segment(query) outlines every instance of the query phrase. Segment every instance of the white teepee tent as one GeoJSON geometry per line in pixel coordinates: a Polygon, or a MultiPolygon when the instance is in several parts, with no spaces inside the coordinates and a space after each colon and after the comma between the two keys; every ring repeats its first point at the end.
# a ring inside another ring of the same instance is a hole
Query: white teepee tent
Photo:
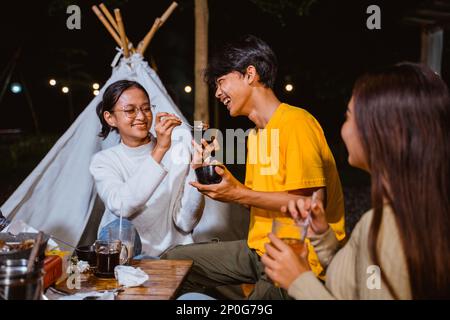
{"type": "MultiPolygon", "coordinates": [[[[142,54],[148,44],[140,43],[138,52],[131,55],[127,53],[113,69],[112,77],[106,82],[99,95],[95,97],[39,164],[0,209],[9,220],[22,220],[34,228],[45,232],[74,246],[80,242],[88,242],[95,238],[97,230],[104,208],[96,193],[94,182],[88,170],[91,158],[96,152],[119,143],[119,136],[114,132],[104,141],[97,136],[101,127],[95,109],[102,98],[104,89],[114,82],[123,79],[138,81],[149,93],[153,104],[157,106],[156,112],[168,112],[177,114],[186,124],[187,121],[168,94],[158,76],[143,59],[142,54]]],[[[244,208],[236,205],[222,203],[207,199],[203,217],[194,230],[194,240],[203,241],[213,238],[228,240],[245,238],[247,230],[248,218],[244,208]]],[[[191,139],[189,128],[180,126],[176,136],[190,135],[182,138],[189,144],[191,139]]],[[[156,20],[160,28],[162,18],[169,16],[165,14],[156,20]]],[[[121,19],[117,19],[119,31],[123,27],[121,19]]],[[[120,37],[126,39],[123,29],[120,37]]],[[[116,12],[116,18],[120,17],[120,13],[116,12]]]]}

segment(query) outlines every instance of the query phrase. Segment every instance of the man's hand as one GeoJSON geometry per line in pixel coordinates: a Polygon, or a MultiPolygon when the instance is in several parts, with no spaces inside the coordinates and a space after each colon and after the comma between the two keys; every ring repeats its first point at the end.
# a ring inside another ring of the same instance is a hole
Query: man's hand
{"type": "Polygon", "coordinates": [[[239,202],[243,191],[248,189],[234,177],[228,170],[225,166],[216,166],[215,169],[218,174],[222,177],[222,181],[218,184],[208,185],[204,185],[197,182],[193,182],[189,183],[194,187],[197,188],[199,192],[215,200],[226,202],[239,202]]]}
{"type": "Polygon", "coordinates": [[[203,165],[203,163],[207,164],[211,163],[209,161],[212,152],[216,151],[220,149],[219,145],[216,138],[211,144],[208,144],[206,140],[205,139],[201,139],[201,141],[202,145],[197,144],[194,139],[193,141],[192,139],[193,150],[194,149],[193,155],[191,163],[191,167],[195,170],[203,165]]]}

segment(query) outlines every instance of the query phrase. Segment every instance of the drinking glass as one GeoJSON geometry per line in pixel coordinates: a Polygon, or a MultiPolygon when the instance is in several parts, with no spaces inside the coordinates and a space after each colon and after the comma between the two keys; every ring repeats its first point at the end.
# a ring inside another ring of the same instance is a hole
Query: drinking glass
{"type": "Polygon", "coordinates": [[[97,240],[94,245],[96,254],[97,264],[96,275],[100,277],[113,278],[114,276],[114,269],[117,265],[126,263],[126,259],[121,258],[121,254],[122,250],[127,250],[126,246],[124,246],[120,240],[97,240]]]}
{"type": "Polygon", "coordinates": [[[121,227],[117,228],[111,228],[108,231],[112,239],[119,240],[121,241],[123,245],[128,250],[121,250],[120,258],[127,260],[122,264],[129,264],[133,258],[134,250],[134,246],[136,234],[135,229],[133,225],[129,223],[123,223],[121,227]]]}
{"type": "Polygon", "coordinates": [[[303,249],[303,242],[302,238],[304,226],[296,224],[294,220],[289,218],[277,218],[273,220],[272,229],[272,233],[284,242],[290,246],[297,255],[300,255],[303,249]]]}

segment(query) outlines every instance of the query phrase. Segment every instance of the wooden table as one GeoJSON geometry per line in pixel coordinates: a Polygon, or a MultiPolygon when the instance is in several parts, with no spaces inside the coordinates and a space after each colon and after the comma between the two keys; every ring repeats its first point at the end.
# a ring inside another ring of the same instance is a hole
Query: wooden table
{"type": "MultiPolygon", "coordinates": [[[[124,291],[118,293],[116,299],[121,300],[165,300],[174,299],[179,288],[192,266],[192,261],[188,260],[136,260],[131,265],[135,267],[139,267],[149,275],[149,280],[139,287],[129,288],[124,288],[124,291]]],[[[110,279],[101,279],[96,277],[91,273],[82,274],[81,289],[77,290],[75,289],[71,290],[67,288],[66,281],[56,285],[56,289],[71,294],[93,291],[110,290],[117,288],[119,284],[114,278],[110,279]]]]}

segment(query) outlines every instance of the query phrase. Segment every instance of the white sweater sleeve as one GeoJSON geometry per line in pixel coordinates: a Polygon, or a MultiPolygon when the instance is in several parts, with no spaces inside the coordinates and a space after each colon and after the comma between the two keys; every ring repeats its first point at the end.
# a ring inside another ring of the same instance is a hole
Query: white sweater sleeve
{"type": "Polygon", "coordinates": [[[93,157],[90,167],[90,171],[95,181],[97,190],[106,207],[115,215],[119,216],[122,207],[122,216],[127,218],[131,216],[143,206],[144,206],[167,174],[166,170],[152,158],[150,154],[135,170],[125,182],[118,169],[114,165],[114,159],[103,153],[98,153],[93,157]]]}
{"type": "Polygon", "coordinates": [[[203,213],[205,202],[204,196],[195,188],[190,185],[189,182],[197,181],[196,180],[195,172],[189,167],[189,172],[186,177],[182,190],[182,194],[180,204],[179,202],[180,207],[175,211],[174,209],[173,220],[177,228],[181,231],[185,233],[191,233],[194,228],[198,223],[203,213]]]}

